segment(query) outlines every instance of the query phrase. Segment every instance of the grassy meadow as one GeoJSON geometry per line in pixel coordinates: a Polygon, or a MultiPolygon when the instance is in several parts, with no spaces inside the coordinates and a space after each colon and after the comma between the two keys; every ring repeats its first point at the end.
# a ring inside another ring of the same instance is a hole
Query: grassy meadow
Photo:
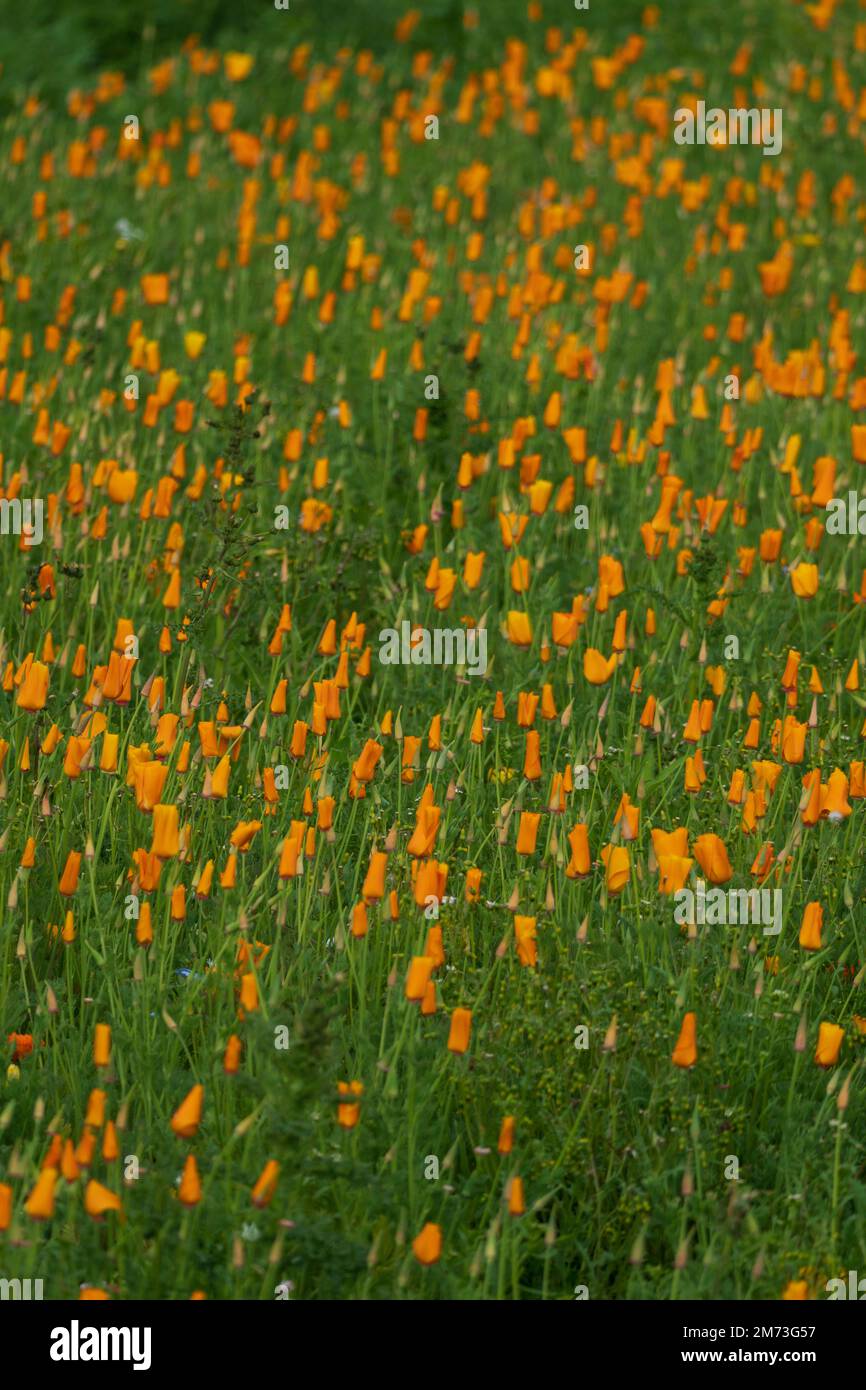
{"type": "Polygon", "coordinates": [[[358,4],[229,7],[64,5],[56,16],[5,14],[0,59],[0,1043],[0,1278],[42,1278],[46,1299],[535,1300],[824,1298],[827,1280],[865,1267],[866,779],[866,555],[855,517],[866,454],[866,179],[866,11],[851,0],[622,3],[358,4]],[[674,112],[697,104],[782,111],[783,146],[676,143],[674,112]],[[779,922],[731,919],[729,891],[763,890],[779,922]],[[467,637],[467,661],[425,663],[425,632],[467,637]],[[707,920],[703,888],[726,901],[729,921],[707,920]],[[395,663],[382,645],[407,622],[409,640],[395,663]]]}

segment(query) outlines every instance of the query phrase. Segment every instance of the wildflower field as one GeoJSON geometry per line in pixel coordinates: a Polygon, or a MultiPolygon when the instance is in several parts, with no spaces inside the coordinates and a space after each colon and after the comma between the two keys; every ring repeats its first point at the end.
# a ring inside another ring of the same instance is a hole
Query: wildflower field
{"type": "Polygon", "coordinates": [[[7,11],[0,50],[0,1006],[0,1279],[42,1279],[45,1299],[825,1299],[827,1282],[866,1265],[866,920],[866,560],[857,515],[866,451],[866,8],[854,0],[622,3],[516,0],[321,6],[294,0],[222,22],[219,6],[177,6],[168,30],[119,5],[103,49],[98,18],[73,4],[53,27],[7,11]],[[675,139],[675,113],[699,107],[774,111],[779,142],[675,139]]]}

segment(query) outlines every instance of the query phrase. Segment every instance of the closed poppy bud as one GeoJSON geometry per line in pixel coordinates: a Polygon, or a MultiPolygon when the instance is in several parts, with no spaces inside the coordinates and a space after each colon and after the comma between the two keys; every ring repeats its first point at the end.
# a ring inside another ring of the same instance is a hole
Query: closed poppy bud
{"type": "Polygon", "coordinates": [[[258,990],[256,975],[252,972],[247,972],[241,976],[240,1003],[241,1015],[257,1011],[259,1007],[258,990]]]}
{"type": "Polygon", "coordinates": [[[795,649],[789,649],[787,654],[786,665],[781,681],[782,689],[786,691],[794,690],[797,688],[799,667],[801,659],[801,653],[795,649]]]}
{"type": "MultiPolygon", "coordinates": [[[[429,956],[434,964],[434,970],[438,970],[440,965],[445,965],[445,949],[442,944],[442,928],[435,925],[427,928],[427,939],[424,943],[424,955],[429,956]]],[[[427,986],[424,986],[424,994],[427,994],[427,986]]]]}
{"type": "Polygon", "coordinates": [[[436,963],[432,956],[413,956],[408,970],[405,988],[405,996],[407,1000],[414,1002],[422,1002],[433,969],[436,963]]]}
{"type": "Polygon", "coordinates": [[[111,1027],[106,1024],[97,1024],[95,1028],[93,1051],[94,1064],[98,1067],[105,1067],[109,1063],[111,1047],[111,1027]]]}
{"type": "Polygon", "coordinates": [[[697,743],[700,739],[702,731],[700,721],[700,709],[699,702],[696,700],[692,702],[690,714],[683,732],[683,738],[685,741],[697,743]]]}
{"type": "Polygon", "coordinates": [[[106,731],[103,736],[99,768],[102,772],[117,772],[117,765],[119,741],[119,735],[110,733],[106,731]]]}
{"type": "Polygon", "coordinates": [[[412,1243],[413,1254],[420,1264],[427,1266],[437,1263],[440,1259],[442,1246],[442,1236],[441,1229],[436,1223],[427,1222],[412,1243]]]}
{"type": "Polygon", "coordinates": [[[765,563],[774,563],[779,557],[782,539],[782,531],[777,529],[767,529],[761,533],[759,541],[759,552],[761,561],[765,563]]]}
{"type": "Polygon", "coordinates": [[[806,735],[808,728],[807,723],[798,721],[791,716],[787,716],[784,722],[782,736],[782,754],[784,761],[790,764],[798,764],[803,761],[806,735]]]}
{"type": "Polygon", "coordinates": [[[139,945],[148,945],[152,943],[153,937],[150,903],[146,901],[141,903],[138,921],[136,925],[136,940],[139,945]]]}
{"type": "Polygon", "coordinates": [[[262,822],[257,820],[241,821],[233,830],[229,838],[230,845],[242,853],[246,853],[257,833],[262,827],[262,822]]]}
{"type": "Polygon", "coordinates": [[[707,879],[714,884],[720,884],[729,881],[733,874],[725,845],[718,835],[710,833],[699,836],[693,844],[693,853],[707,879]]]}
{"type": "Polygon", "coordinates": [[[622,892],[628,883],[630,875],[630,859],[628,849],[623,846],[608,845],[601,850],[601,857],[605,867],[605,880],[607,891],[613,896],[622,892]]]}
{"type": "Polygon", "coordinates": [[[49,756],[61,741],[63,736],[59,726],[55,723],[50,728],[43,739],[41,745],[41,751],[45,756],[49,756]]]}
{"type": "Polygon", "coordinates": [[[317,801],[316,805],[317,819],[316,824],[318,830],[325,831],[331,830],[333,823],[333,815],[336,802],[334,797],[328,796],[320,796],[317,801]]]}
{"type": "Polygon", "coordinates": [[[450,1051],[457,1053],[465,1053],[468,1048],[471,1034],[472,1014],[470,1010],[458,1007],[451,1013],[450,1028],[447,1046],[450,1051]]]}
{"type": "Polygon", "coordinates": [[[656,717],[656,700],[655,695],[647,695],[644,710],[641,715],[641,728],[652,728],[655,723],[656,717]]]}
{"type": "Polygon", "coordinates": [[[269,1204],[275,1193],[280,1170],[279,1162],[269,1159],[251,1192],[251,1200],[256,1207],[263,1208],[269,1204]]]}
{"type": "Polygon", "coordinates": [[[821,816],[828,819],[832,822],[838,822],[852,814],[852,809],[847,799],[848,793],[848,777],[837,767],[829,776],[826,789],[821,788],[821,816]]]}
{"type": "Polygon", "coordinates": [[[521,965],[525,967],[534,967],[537,963],[536,925],[537,919],[516,914],[514,918],[514,926],[518,955],[521,965]]]}
{"type": "Polygon", "coordinates": [[[13,1191],[12,1187],[8,1184],[0,1183],[0,1232],[7,1230],[11,1222],[13,1191]]]}
{"type": "Polygon", "coordinates": [[[209,860],[202,871],[195,889],[196,897],[200,900],[206,899],[210,894],[214,870],[214,864],[213,860],[209,860]]]}
{"type": "Polygon", "coordinates": [[[27,836],[23,854],[21,856],[21,865],[22,869],[31,869],[36,862],[36,843],[31,834],[27,836]]]}
{"type": "Polygon", "coordinates": [[[46,1220],[51,1218],[54,1212],[55,1190],[59,1171],[55,1168],[43,1168],[37,1181],[25,1204],[24,1209],[31,1218],[37,1220],[46,1220]]]}
{"type": "Polygon", "coordinates": [[[187,1138],[192,1138],[196,1133],[201,1120],[204,1092],[204,1086],[196,1083],[173,1115],[170,1123],[174,1133],[180,1137],[187,1138]]]}
{"type": "Polygon", "coordinates": [[[588,829],[585,823],[577,823],[567,836],[571,849],[571,857],[566,869],[566,875],[570,878],[587,876],[590,872],[591,866],[591,858],[588,839],[588,829]]]}
{"type": "Polygon", "coordinates": [[[100,1218],[107,1212],[112,1210],[121,1211],[122,1205],[120,1197],[101,1184],[92,1179],[88,1182],[85,1192],[84,1204],[87,1214],[94,1218],[100,1218]]]}
{"type": "Polygon", "coordinates": [[[578,616],[572,613],[553,612],[551,621],[552,631],[552,641],[557,647],[567,648],[574,644],[579,631],[580,623],[578,616]]]}
{"type": "Polygon", "coordinates": [[[520,814],[517,841],[517,853],[526,856],[535,853],[537,835],[541,817],[540,813],[534,813],[525,811],[520,814]]]}
{"type": "MultiPolygon", "coordinates": [[[[63,768],[64,774],[73,780],[80,776],[82,772],[89,763],[88,755],[91,744],[91,739],[70,736],[67,745],[63,768]]],[[[25,750],[28,759],[27,766],[21,763],[22,770],[29,770],[29,750],[25,742],[25,750]]]]}
{"type": "Polygon", "coordinates": [[[530,586],[530,569],[529,560],[524,557],[516,557],[512,563],[510,572],[512,590],[516,593],[523,593],[528,591],[530,586]]]}
{"type": "Polygon", "coordinates": [[[29,712],[37,712],[45,707],[47,699],[49,680],[49,670],[48,666],[38,661],[32,661],[20,686],[16,700],[17,707],[29,712]]]}
{"type": "Polygon", "coordinates": [[[528,780],[538,780],[542,774],[542,768],[540,754],[540,734],[535,730],[529,730],[526,735],[523,775],[528,780]]]}
{"type": "Polygon", "coordinates": [[[507,637],[515,646],[526,647],[532,646],[532,629],[529,615],[519,611],[509,611],[507,615],[507,637]]]}
{"type": "Polygon", "coordinates": [[[232,850],[228,856],[225,866],[220,876],[220,885],[221,889],[228,890],[234,888],[236,880],[237,863],[238,855],[232,850]]]}
{"type": "Polygon", "coordinates": [[[523,1180],[518,1176],[514,1176],[509,1183],[508,1198],[508,1206],[509,1214],[513,1216],[518,1216],[524,1214],[525,1210],[525,1200],[523,1180]]]}
{"type": "Polygon", "coordinates": [[[76,892],[82,856],[80,852],[70,850],[58,887],[59,892],[65,896],[72,896],[76,892]]]}
{"type": "Polygon", "coordinates": [[[473,903],[478,902],[480,898],[480,891],[483,872],[481,869],[475,867],[467,869],[464,894],[466,902],[473,903]]]}
{"type": "Polygon", "coordinates": [[[43,1169],[51,1167],[57,1168],[61,1160],[64,1146],[62,1137],[58,1134],[53,1134],[51,1143],[41,1166],[43,1169]]]}
{"type": "Polygon", "coordinates": [[[804,792],[800,802],[800,812],[803,823],[810,826],[816,825],[820,817],[822,788],[820,768],[806,774],[803,779],[804,792]]]}
{"type": "Polygon", "coordinates": [[[791,584],[795,594],[799,598],[810,599],[816,595],[818,589],[819,577],[817,565],[802,562],[790,571],[791,584]]]}
{"type": "Polygon", "coordinates": [[[774,860],[773,847],[772,843],[766,843],[759,851],[755,858],[751,867],[751,873],[757,877],[759,882],[763,882],[768,876],[771,871],[774,860]]]}
{"type": "Polygon", "coordinates": [[[285,678],[278,681],[271,700],[269,708],[270,713],[274,715],[282,715],[286,713],[287,705],[287,694],[288,682],[285,678]]]}
{"type": "Polygon", "coordinates": [[[384,896],[385,888],[385,872],[388,860],[388,854],[382,851],[373,851],[362,890],[362,895],[367,902],[379,901],[384,896]]]}
{"type": "Polygon", "coordinates": [[[184,334],[184,349],[187,355],[190,360],[196,360],[200,355],[206,342],[206,335],[200,332],[193,331],[189,331],[184,334]]]}
{"type": "Polygon", "coordinates": [[[361,783],[367,783],[372,779],[377,764],[384,750],[383,746],[373,740],[367,740],[362,751],[353,768],[353,773],[356,780],[361,783]]]}
{"type": "Polygon", "coordinates": [[[202,1196],[202,1189],[195,1156],[191,1154],[186,1158],[178,1190],[178,1198],[182,1204],[189,1207],[197,1205],[200,1201],[202,1196]]]}
{"type": "Polygon", "coordinates": [[[515,1129],[515,1117],[511,1115],[503,1117],[498,1142],[498,1152],[501,1154],[507,1154],[511,1152],[513,1148],[515,1129]]]}
{"type": "Polygon", "coordinates": [[[733,773],[727,799],[730,805],[741,805],[744,798],[745,790],[745,773],[740,769],[735,769],[733,773]]]}
{"type": "Polygon", "coordinates": [[[671,1060],[677,1066],[683,1068],[689,1068],[695,1064],[697,1060],[696,1027],[696,1013],[689,1012],[684,1016],[678,1040],[674,1049],[671,1060]]]}
{"type": "Polygon", "coordinates": [[[570,780],[570,767],[566,774],[554,773],[552,778],[548,802],[548,810],[552,813],[562,814],[566,809],[565,792],[572,789],[567,786],[567,780],[570,780]]]}
{"type": "Polygon", "coordinates": [[[788,1282],[781,1295],[781,1301],[808,1301],[809,1297],[808,1284],[807,1280],[794,1280],[788,1282]]]}
{"type": "Polygon", "coordinates": [[[753,777],[755,791],[763,797],[768,793],[772,795],[782,769],[780,764],[765,759],[752,761],[753,777]]]}
{"type": "Polygon", "coordinates": [[[549,398],[544,412],[543,419],[545,425],[549,428],[558,428],[561,417],[561,393],[558,391],[554,391],[549,398]]]}
{"type": "Polygon", "coordinates": [[[242,1050],[242,1041],[237,1035],[232,1034],[227,1043],[224,1054],[223,1063],[223,1068],[226,1074],[232,1075],[238,1072],[242,1050]]]}
{"type": "Polygon", "coordinates": [[[102,1155],[105,1161],[111,1162],[118,1158],[120,1152],[115,1125],[113,1121],[107,1121],[103,1138],[102,1155]]]}
{"type": "Polygon", "coordinates": [[[299,838],[288,835],[282,844],[278,872],[278,876],[283,879],[295,877],[298,872],[298,861],[301,850],[299,838]]]}
{"type": "Polygon", "coordinates": [[[829,1022],[821,1022],[819,1026],[819,1033],[814,1060],[820,1067],[827,1068],[836,1065],[844,1036],[844,1028],[829,1022]]]}
{"type": "Polygon", "coordinates": [[[821,934],[823,920],[823,908],[820,902],[811,902],[806,905],[799,936],[799,945],[808,950],[820,950],[822,945],[821,934]]]}
{"type": "Polygon", "coordinates": [[[134,499],[138,483],[138,472],[134,469],[113,469],[108,479],[107,490],[110,500],[120,505],[128,503],[134,499]]]}
{"type": "Polygon", "coordinates": [[[168,302],[169,286],[168,274],[147,274],[142,276],[140,282],[142,294],[147,304],[152,305],[164,304],[168,302]]]}
{"type": "Polygon", "coordinates": [[[214,799],[223,799],[227,798],[231,761],[228,754],[221,758],[212,774],[209,792],[209,796],[214,799]]]}
{"type": "Polygon", "coordinates": [[[467,588],[473,590],[477,587],[481,579],[485,557],[485,552],[470,552],[465,556],[463,578],[467,588]]]}
{"type": "Polygon", "coordinates": [[[150,853],[161,859],[174,858],[179,852],[180,847],[179,830],[179,811],[176,805],[158,803],[153,807],[153,841],[150,853]]]}
{"type": "Polygon", "coordinates": [[[616,825],[623,821],[622,836],[627,842],[637,838],[640,808],[631,803],[628,794],[624,793],[620,801],[615,817],[614,824],[616,825]]]}

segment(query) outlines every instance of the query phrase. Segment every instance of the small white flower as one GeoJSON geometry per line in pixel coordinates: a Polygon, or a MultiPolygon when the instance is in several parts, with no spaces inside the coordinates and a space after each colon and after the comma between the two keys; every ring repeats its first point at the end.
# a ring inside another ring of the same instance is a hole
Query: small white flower
{"type": "Polygon", "coordinates": [[[115,229],[117,233],[123,240],[142,239],[144,234],[140,230],[136,228],[125,218],[119,218],[115,224],[115,229]]]}

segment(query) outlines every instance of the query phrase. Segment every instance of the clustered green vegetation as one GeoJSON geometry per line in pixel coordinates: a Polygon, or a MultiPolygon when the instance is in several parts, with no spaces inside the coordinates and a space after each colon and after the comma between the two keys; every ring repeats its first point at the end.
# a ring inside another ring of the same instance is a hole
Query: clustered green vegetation
{"type": "Polygon", "coordinates": [[[826,500],[858,488],[866,451],[863,363],[866,19],[853,3],[708,5],[450,4],[259,7],[172,3],[153,7],[70,4],[42,21],[20,14],[0,50],[0,442],[2,498],[45,501],[42,544],[3,533],[0,626],[0,1035],[9,1052],[0,1075],[0,1277],[43,1278],[46,1297],[379,1299],[764,1298],[823,1295],[825,1281],[866,1261],[863,1056],[864,565],[859,536],[824,532],[826,500]],[[784,150],[676,146],[673,110],[697,99],[783,108],[784,150]],[[480,680],[453,666],[381,665],[378,634],[407,620],[425,629],[485,626],[490,667],[480,680]],[[703,879],[783,890],[783,928],[675,922],[673,888],[703,879]]]}

